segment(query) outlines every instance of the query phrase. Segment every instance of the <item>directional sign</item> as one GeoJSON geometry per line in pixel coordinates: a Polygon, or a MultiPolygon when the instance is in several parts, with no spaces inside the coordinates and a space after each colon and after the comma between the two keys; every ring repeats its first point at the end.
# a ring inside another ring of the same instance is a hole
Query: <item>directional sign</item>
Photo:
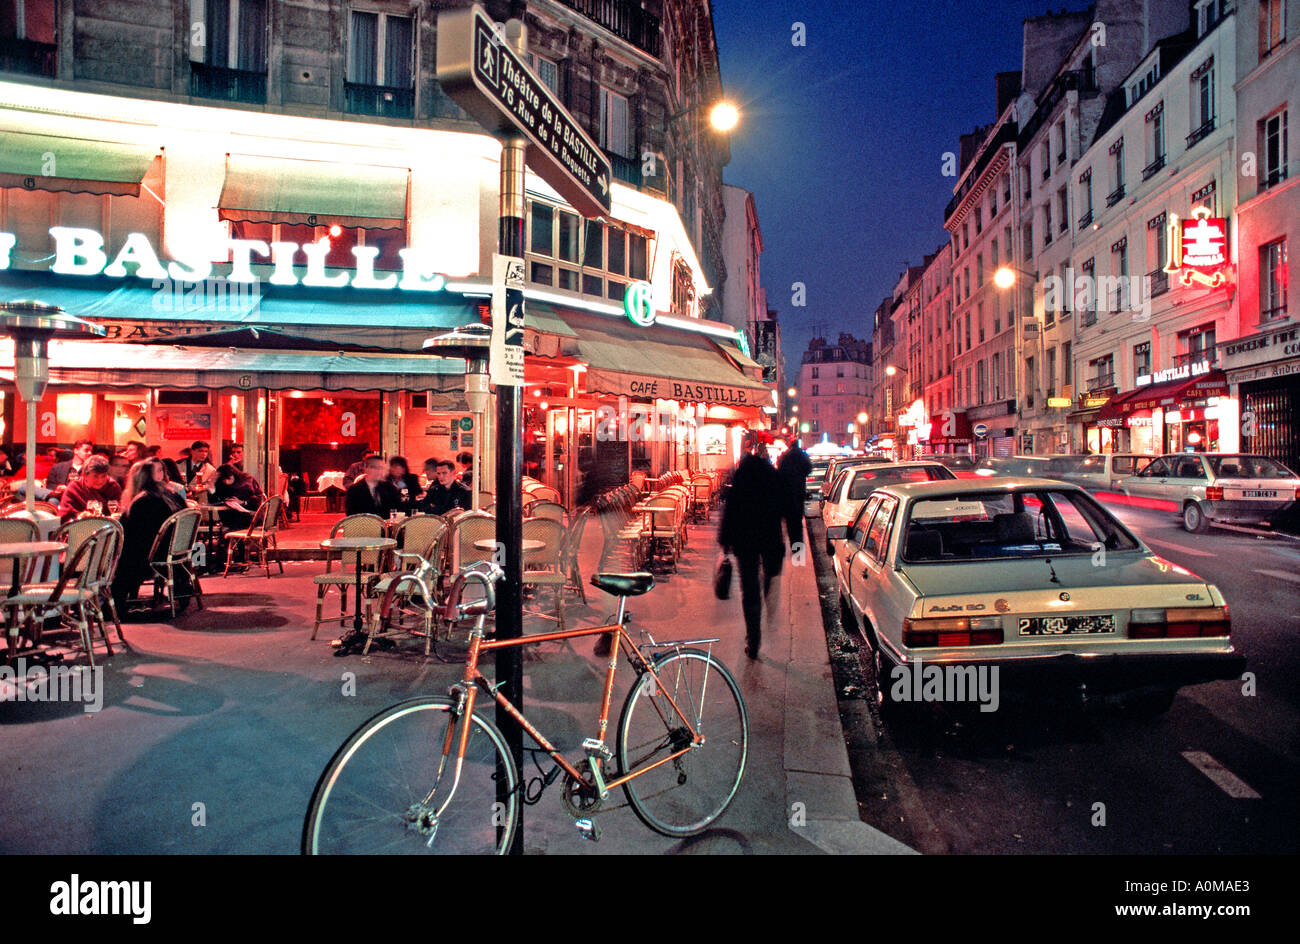
{"type": "Polygon", "coordinates": [[[439,13],[437,32],[437,79],[448,96],[486,128],[496,132],[519,132],[527,139],[526,163],[580,213],[589,218],[609,215],[612,166],[596,144],[533,71],[510,47],[504,35],[477,4],[468,9],[439,13]]]}

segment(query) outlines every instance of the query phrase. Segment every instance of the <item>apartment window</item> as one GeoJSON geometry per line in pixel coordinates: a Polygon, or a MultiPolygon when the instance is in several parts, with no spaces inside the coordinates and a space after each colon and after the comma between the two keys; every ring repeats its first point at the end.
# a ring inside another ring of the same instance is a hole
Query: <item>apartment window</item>
{"type": "Polygon", "coordinates": [[[600,113],[598,131],[598,143],[603,149],[625,158],[634,158],[634,151],[627,98],[610,90],[600,88],[600,113]]]}
{"type": "Polygon", "coordinates": [[[57,71],[55,30],[56,16],[54,0],[0,0],[0,70],[54,77],[57,71]]]}
{"type": "Polygon", "coordinates": [[[1112,206],[1125,196],[1124,157],[1124,141],[1122,137],[1111,145],[1109,152],[1111,159],[1111,170],[1112,190],[1107,199],[1107,207],[1112,206]]]}
{"type": "Polygon", "coordinates": [[[1258,51],[1261,59],[1269,55],[1285,41],[1285,0],[1259,0],[1259,34],[1258,51]]]}
{"type": "Polygon", "coordinates": [[[819,396],[819,384],[812,384],[812,396],[819,396]]]}
{"type": "Polygon", "coordinates": [[[1145,128],[1147,164],[1143,172],[1143,179],[1147,180],[1165,165],[1165,143],[1163,113],[1163,101],[1146,114],[1145,128]]]}
{"type": "Polygon", "coordinates": [[[1190,118],[1189,125],[1192,131],[1187,138],[1187,144],[1189,148],[1205,137],[1215,129],[1215,70],[1212,57],[1199,67],[1192,73],[1191,84],[1190,118]]]}
{"type": "MultiPolygon", "coordinates": [[[[1084,327],[1094,324],[1097,319],[1097,311],[1099,299],[1093,296],[1092,303],[1080,313],[1080,326],[1084,327]]],[[[1095,270],[1095,259],[1091,257],[1081,264],[1081,271],[1085,279],[1092,280],[1095,270]]]]}
{"type": "Polygon", "coordinates": [[[965,339],[966,349],[971,348],[971,317],[968,312],[965,317],[965,339]]]}
{"type": "Polygon", "coordinates": [[[410,17],[354,10],[351,15],[351,32],[348,61],[348,79],[355,84],[409,89],[413,84],[413,40],[412,21],[410,17]]]}
{"type": "Polygon", "coordinates": [[[1128,264],[1127,241],[1125,237],[1112,245],[1112,271],[1119,279],[1118,284],[1112,288],[1110,298],[1110,311],[1120,311],[1128,308],[1128,264]]]}
{"type": "Polygon", "coordinates": [[[985,339],[985,331],[984,324],[985,324],[983,303],[979,303],[977,307],[978,337],[981,344],[985,339]]]}
{"type": "Polygon", "coordinates": [[[1163,212],[1147,222],[1147,249],[1149,292],[1152,296],[1163,293],[1168,287],[1168,274],[1164,270],[1167,252],[1167,214],[1163,212]]]}
{"type": "Polygon", "coordinates": [[[556,62],[539,55],[529,54],[529,61],[537,75],[552,93],[559,97],[561,93],[559,88],[558,67],[556,62]]]}
{"type": "Polygon", "coordinates": [[[1041,179],[1044,181],[1048,180],[1051,174],[1051,156],[1050,143],[1045,140],[1040,147],[1039,152],[1039,161],[1041,169],[1041,179]]]}
{"type": "Polygon", "coordinates": [[[209,0],[206,6],[206,63],[211,66],[251,72],[265,72],[267,68],[267,0],[209,0]]]}
{"type": "Polygon", "coordinates": [[[1045,373],[1045,388],[1044,393],[1046,397],[1052,397],[1056,396],[1056,385],[1055,387],[1057,357],[1058,352],[1056,347],[1051,347],[1046,350],[1045,373]]]}
{"type": "Polygon", "coordinates": [[[1216,362],[1216,327],[1212,324],[1207,324],[1178,333],[1177,341],[1180,354],[1175,356],[1175,367],[1204,362],[1212,364],[1216,362]]]}
{"type": "Polygon", "coordinates": [[[1095,391],[1115,387],[1114,364],[1113,354],[1107,354],[1089,362],[1091,376],[1089,380],[1089,389],[1095,391]]]}
{"type": "Polygon", "coordinates": [[[1069,230],[1068,195],[1067,188],[1063,186],[1057,190],[1057,212],[1059,232],[1063,234],[1069,230]]]}
{"type": "Polygon", "coordinates": [[[1260,190],[1270,188],[1287,179],[1288,173],[1288,150],[1287,131],[1288,117],[1287,110],[1283,109],[1259,122],[1260,151],[1263,158],[1263,166],[1260,177],[1260,190]]]}
{"type": "Polygon", "coordinates": [[[1003,193],[1002,202],[1004,206],[1009,206],[1011,201],[1011,176],[1009,171],[1003,174],[1002,181],[1002,189],[1003,193]]]}
{"type": "Polygon", "coordinates": [[[1080,189],[1080,202],[1083,211],[1079,221],[1079,228],[1082,230],[1092,223],[1094,209],[1091,168],[1082,174],[1079,179],[1080,189]]]}
{"type": "Polygon", "coordinates": [[[1025,396],[1026,407],[1033,408],[1035,400],[1035,391],[1037,387],[1037,380],[1035,360],[1032,356],[1025,359],[1026,369],[1025,396]]]}
{"type": "Polygon", "coordinates": [[[976,206],[974,209],[974,220],[975,232],[978,236],[982,231],[982,221],[983,217],[982,212],[982,207],[976,206]]]}
{"type": "Polygon", "coordinates": [[[986,389],[985,374],[985,361],[981,359],[976,364],[976,394],[978,402],[982,405],[986,400],[985,393],[986,389]]]}
{"type": "Polygon", "coordinates": [[[841,378],[845,376],[844,367],[841,365],[837,365],[836,370],[836,377],[841,378]]]}
{"type": "Polygon", "coordinates": [[[1066,162],[1068,153],[1065,120],[1063,119],[1056,125],[1056,137],[1058,145],[1057,149],[1056,162],[1058,166],[1066,162]]]}
{"type": "Polygon", "coordinates": [[[1022,226],[1022,258],[1026,259],[1033,254],[1033,228],[1032,223],[1027,223],[1022,226]]]}
{"type": "Polygon", "coordinates": [[[647,267],[647,236],[592,221],[585,221],[574,213],[537,201],[529,201],[528,254],[537,258],[529,260],[529,279],[534,283],[599,297],[621,300],[628,284],[626,280],[645,279],[647,267]],[[621,277],[606,279],[606,274],[621,277]]]}
{"type": "Polygon", "coordinates": [[[1043,210],[1044,225],[1043,236],[1043,246],[1046,247],[1050,245],[1053,238],[1052,215],[1052,210],[1050,201],[1043,204],[1043,210]]]}
{"type": "Polygon", "coordinates": [[[1005,225],[1003,231],[1003,244],[1007,264],[1013,264],[1012,229],[1010,225],[1005,225]]]}
{"type": "Polygon", "coordinates": [[[1206,0],[1197,7],[1198,31],[1198,37],[1203,36],[1218,23],[1223,19],[1227,12],[1229,0],[1206,0]]]}
{"type": "Polygon", "coordinates": [[[1279,239],[1260,247],[1260,289],[1261,323],[1287,317],[1287,260],[1286,239],[1279,239]]]}
{"type": "Polygon", "coordinates": [[[1030,168],[1027,166],[1022,169],[1022,187],[1024,202],[1027,204],[1032,198],[1032,174],[1030,168]]]}
{"type": "Polygon", "coordinates": [[[819,377],[819,367],[813,366],[811,369],[811,377],[815,379],[819,377]]]}
{"type": "Polygon", "coordinates": [[[993,299],[992,333],[995,337],[1001,330],[1000,311],[1000,299],[995,295],[993,299]]]}
{"type": "Polygon", "coordinates": [[[1061,350],[1061,361],[1062,383],[1063,388],[1072,386],[1073,382],[1072,375],[1072,343],[1068,341],[1063,343],[1061,350]]]}
{"type": "Polygon", "coordinates": [[[1133,375],[1135,383],[1138,377],[1150,376],[1151,370],[1151,343],[1147,341],[1135,345],[1133,349],[1133,375]]]}
{"type": "Polygon", "coordinates": [[[999,244],[997,238],[994,238],[991,243],[991,265],[995,271],[999,266],[999,244]]]}
{"type": "Polygon", "coordinates": [[[998,205],[997,192],[996,188],[991,188],[988,195],[989,207],[989,217],[991,222],[997,213],[998,205]]]}
{"type": "Polygon", "coordinates": [[[1002,400],[1002,395],[1003,379],[1002,374],[1001,357],[1001,353],[993,353],[991,360],[991,373],[992,395],[993,400],[1002,400]]]}
{"type": "Polygon", "coordinates": [[[982,286],[984,283],[984,273],[983,254],[979,253],[976,260],[977,286],[982,286]]]}
{"type": "Polygon", "coordinates": [[[963,273],[964,293],[964,298],[969,298],[971,290],[970,267],[965,265],[963,273]]]}
{"type": "Polygon", "coordinates": [[[967,221],[963,221],[962,228],[962,240],[963,248],[968,249],[970,240],[969,231],[969,224],[967,221]]]}

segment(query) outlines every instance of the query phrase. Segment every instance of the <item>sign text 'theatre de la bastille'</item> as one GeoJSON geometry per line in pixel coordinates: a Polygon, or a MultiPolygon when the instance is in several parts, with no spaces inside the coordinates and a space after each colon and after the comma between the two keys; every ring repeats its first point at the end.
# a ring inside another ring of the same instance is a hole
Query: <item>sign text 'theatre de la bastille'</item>
{"type": "MultiPolygon", "coordinates": [[[[235,283],[255,283],[263,281],[273,285],[384,290],[442,291],[446,285],[444,276],[434,273],[420,253],[406,247],[397,251],[402,261],[401,271],[377,275],[374,269],[379,247],[353,246],[350,251],[356,263],[352,271],[337,269],[327,272],[326,260],[331,248],[327,240],[306,244],[233,238],[224,242],[231,255],[228,274],[214,274],[214,262],[201,257],[162,263],[145,233],[130,233],[110,261],[102,234],[90,229],[55,226],[48,230],[55,246],[51,272],[63,275],[125,277],[129,275],[149,281],[168,279],[189,284],[215,278],[235,283]],[[270,265],[270,274],[263,280],[253,273],[252,265],[270,265]],[[294,265],[301,256],[306,271],[300,276],[294,265]]],[[[0,231],[0,270],[9,269],[17,237],[0,231]]]]}

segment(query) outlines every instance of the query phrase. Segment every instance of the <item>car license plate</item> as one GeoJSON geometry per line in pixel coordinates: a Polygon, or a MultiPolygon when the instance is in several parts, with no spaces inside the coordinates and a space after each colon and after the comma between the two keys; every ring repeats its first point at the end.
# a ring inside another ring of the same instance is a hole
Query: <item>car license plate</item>
{"type": "Polygon", "coordinates": [[[1023,636],[1039,636],[1089,634],[1106,634],[1115,632],[1115,621],[1112,614],[1086,615],[1051,617],[1019,618],[1019,634],[1023,636]]]}
{"type": "Polygon", "coordinates": [[[1261,499],[1274,499],[1278,497],[1278,492],[1274,490],[1247,489],[1242,491],[1242,497],[1246,499],[1258,498],[1261,499]]]}

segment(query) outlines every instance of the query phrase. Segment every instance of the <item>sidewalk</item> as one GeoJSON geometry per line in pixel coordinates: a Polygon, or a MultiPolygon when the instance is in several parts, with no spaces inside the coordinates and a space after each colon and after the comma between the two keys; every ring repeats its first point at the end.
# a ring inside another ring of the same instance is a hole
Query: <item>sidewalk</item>
{"type": "MultiPolygon", "coordinates": [[[[446,691],[461,667],[422,658],[422,640],[400,640],[397,650],[336,659],[326,641],[339,631],[326,625],[315,642],[309,639],[315,599],[311,577],[322,563],[297,560],[269,580],[260,573],[203,580],[208,609],[186,614],[174,624],[126,624],[133,651],[98,660],[104,667],[103,710],[86,714],[78,704],[0,703],[0,792],[7,798],[0,819],[0,852],[79,853],[295,853],[310,793],[324,764],[350,731],[381,708],[403,698],[446,691]]],[[[734,805],[712,830],[680,842],[651,833],[627,808],[620,791],[598,815],[603,837],[598,844],[582,839],[561,807],[557,783],[536,806],[525,807],[525,849],[532,854],[893,852],[909,850],[859,821],[836,706],[812,563],[788,568],[759,662],[745,658],[738,589],[730,601],[717,601],[711,591],[715,522],[694,527],[679,573],[665,576],[650,594],[630,601],[633,622],[663,639],[709,632],[722,637],[714,651],[738,678],[752,724],[748,768],[734,805]]],[[[525,663],[525,712],[570,756],[593,733],[603,671],[586,642],[541,646],[525,663]]],[[[588,586],[589,606],[570,605],[570,625],[593,625],[612,614],[617,601],[588,586]]],[[[589,576],[599,548],[599,528],[591,528],[583,545],[584,574],[589,576]]],[[[622,671],[616,684],[614,721],[630,676],[622,671]]],[[[527,633],[553,625],[526,619],[527,633]]],[[[326,613],[338,612],[331,596],[326,613]]]]}

